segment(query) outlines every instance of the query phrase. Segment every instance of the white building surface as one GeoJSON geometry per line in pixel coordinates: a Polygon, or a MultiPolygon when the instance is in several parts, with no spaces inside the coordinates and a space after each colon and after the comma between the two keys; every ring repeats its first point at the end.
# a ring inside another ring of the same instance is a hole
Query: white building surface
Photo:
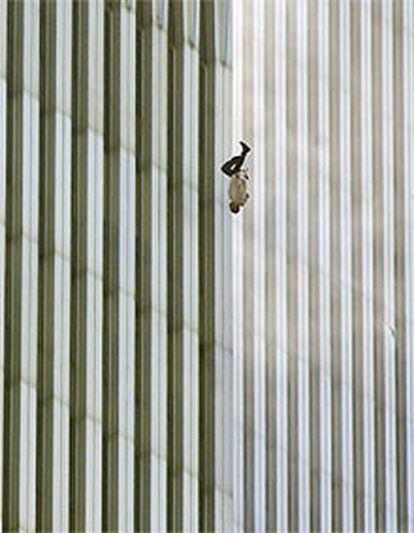
{"type": "Polygon", "coordinates": [[[414,85],[414,2],[405,0],[0,0],[0,530],[39,531],[414,531],[414,85]],[[247,163],[252,182],[251,199],[237,216],[228,211],[227,179],[220,171],[221,163],[238,151],[240,138],[254,147],[247,163]]]}

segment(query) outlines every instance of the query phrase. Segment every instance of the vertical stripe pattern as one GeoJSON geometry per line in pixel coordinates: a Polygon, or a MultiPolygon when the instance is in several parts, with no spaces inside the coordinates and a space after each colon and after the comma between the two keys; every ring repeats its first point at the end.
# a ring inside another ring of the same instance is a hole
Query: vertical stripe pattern
{"type": "Polygon", "coordinates": [[[0,7],[0,528],[9,531],[410,531],[414,529],[414,303],[413,137],[414,9],[411,0],[3,0],[0,7]],[[250,199],[237,215],[229,212],[228,179],[219,168],[240,150],[240,139],[252,147],[245,164],[250,178],[250,199]]]}
{"type": "Polygon", "coordinates": [[[244,404],[239,408],[244,414],[244,473],[234,478],[245,490],[236,511],[245,529],[260,529],[260,509],[250,491],[254,490],[266,500],[266,530],[409,530],[412,517],[412,421],[412,351],[410,278],[411,254],[410,175],[412,106],[408,95],[412,89],[412,8],[408,0],[311,1],[281,0],[265,3],[265,32],[259,31],[262,2],[244,1],[235,11],[234,28],[243,29],[244,44],[234,35],[234,53],[238,53],[235,83],[242,84],[243,92],[235,88],[234,110],[244,121],[234,119],[236,140],[243,135],[253,146],[252,201],[245,207],[242,234],[234,241],[235,267],[235,301],[243,301],[244,316],[235,315],[237,331],[244,330],[244,342],[234,347],[244,360],[244,404]],[[258,436],[251,441],[255,424],[248,413],[260,413],[264,399],[255,386],[256,366],[261,358],[249,340],[250,328],[262,330],[262,296],[257,282],[261,268],[260,231],[250,223],[261,216],[260,196],[262,183],[266,184],[265,308],[264,325],[266,368],[266,439],[264,445],[258,436]],[[253,484],[260,476],[260,465],[254,461],[264,451],[266,459],[266,484],[260,487],[253,484]],[[264,69],[264,96],[251,88],[258,76],[258,69],[264,69]],[[266,64],[262,64],[251,56],[258,48],[266,54],[266,64]],[[251,121],[263,121],[264,139],[260,127],[250,128],[251,121]]]}

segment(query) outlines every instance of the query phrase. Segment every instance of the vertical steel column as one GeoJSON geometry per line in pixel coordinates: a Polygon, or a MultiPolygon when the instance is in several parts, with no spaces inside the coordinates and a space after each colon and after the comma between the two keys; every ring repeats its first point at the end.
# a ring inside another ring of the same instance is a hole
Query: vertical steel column
{"type": "Polygon", "coordinates": [[[352,184],[352,249],[353,255],[352,268],[353,290],[352,305],[353,327],[353,424],[354,434],[353,452],[354,468],[354,529],[361,530],[365,529],[364,508],[365,471],[364,456],[364,432],[363,405],[364,383],[362,313],[362,265],[361,218],[362,214],[361,197],[362,193],[361,174],[361,67],[361,7],[359,3],[352,3],[351,8],[351,70],[352,74],[351,93],[351,129],[352,147],[351,162],[352,184]]]}
{"type": "MultiPolygon", "coordinates": [[[[6,239],[6,148],[7,144],[6,127],[7,122],[6,117],[7,111],[0,114],[0,421],[0,468],[0,529],[3,529],[3,486],[4,482],[3,467],[4,425],[4,403],[5,349],[5,261],[6,239]]],[[[8,3],[3,1],[0,5],[0,109],[6,110],[7,100],[7,18],[8,3]]]]}
{"type": "MultiPolygon", "coordinates": [[[[244,289],[243,308],[244,321],[243,330],[243,396],[244,418],[243,422],[244,456],[244,529],[253,531],[255,527],[255,391],[254,369],[255,341],[254,329],[256,316],[255,318],[254,294],[257,287],[255,283],[255,272],[256,258],[254,252],[254,210],[250,204],[243,212],[243,243],[244,248],[243,259],[243,285],[244,289]]],[[[242,128],[244,140],[251,145],[254,138],[254,124],[253,120],[255,108],[254,93],[254,42],[255,38],[254,17],[254,3],[249,0],[243,0],[240,4],[244,10],[243,27],[238,30],[243,32],[244,61],[243,66],[243,92],[245,96],[245,103],[242,128]]]]}
{"type": "Polygon", "coordinates": [[[10,1],[7,7],[7,94],[6,199],[5,333],[5,356],[3,498],[4,529],[35,529],[36,479],[36,402],[37,368],[36,362],[37,344],[38,231],[38,188],[39,154],[38,137],[31,138],[30,131],[37,132],[39,127],[38,99],[39,95],[38,71],[39,67],[39,1],[18,2],[10,1]]]}
{"type": "Polygon", "coordinates": [[[309,239],[309,283],[310,287],[309,298],[310,370],[310,424],[311,428],[310,443],[311,467],[310,485],[311,493],[310,526],[312,530],[316,531],[321,529],[323,514],[321,498],[323,482],[321,468],[323,463],[321,442],[322,430],[321,394],[322,378],[320,327],[320,242],[318,229],[321,223],[320,208],[319,174],[320,164],[320,138],[318,125],[319,115],[319,79],[320,75],[319,54],[319,45],[321,38],[318,23],[318,0],[312,0],[309,5],[308,38],[307,44],[308,48],[308,117],[309,139],[309,197],[312,201],[312,208],[308,210],[310,235],[309,239]]]}
{"type": "Polygon", "coordinates": [[[119,433],[118,442],[119,449],[118,496],[118,529],[124,531],[134,530],[134,476],[135,430],[134,426],[136,330],[135,310],[136,286],[135,274],[136,268],[136,186],[137,182],[135,153],[136,147],[136,126],[135,101],[137,80],[135,55],[136,47],[136,21],[135,4],[125,2],[121,4],[120,21],[120,158],[119,183],[119,353],[119,364],[118,428],[119,433]]]}
{"type": "Polygon", "coordinates": [[[352,371],[353,359],[352,302],[353,296],[352,273],[352,228],[351,191],[352,185],[351,162],[352,143],[351,134],[351,88],[352,78],[350,41],[351,37],[350,24],[350,16],[352,1],[348,0],[339,4],[339,23],[340,101],[340,171],[341,177],[340,214],[340,226],[341,236],[340,240],[341,268],[340,282],[341,328],[341,426],[340,430],[341,440],[341,496],[337,503],[341,506],[341,527],[346,530],[353,530],[353,496],[354,492],[352,447],[353,443],[353,419],[352,406],[353,390],[352,371]]]}
{"type": "Polygon", "coordinates": [[[275,57],[276,62],[275,66],[276,96],[275,104],[276,126],[276,170],[275,184],[276,206],[275,235],[277,252],[276,259],[276,312],[274,325],[276,333],[277,353],[277,386],[275,391],[277,404],[276,421],[276,471],[277,477],[276,488],[277,530],[287,530],[289,526],[289,503],[288,499],[289,491],[289,455],[288,425],[289,421],[288,410],[288,384],[289,380],[288,365],[289,358],[288,351],[288,330],[287,325],[288,265],[286,260],[287,242],[287,189],[289,185],[288,177],[287,156],[287,80],[286,57],[288,44],[286,19],[288,6],[286,2],[276,2],[275,31],[276,44],[275,57]]]}
{"type": "Polygon", "coordinates": [[[198,409],[198,255],[198,193],[197,189],[198,149],[198,55],[195,39],[190,42],[193,23],[192,16],[198,5],[180,1],[171,4],[169,11],[168,116],[168,157],[167,161],[168,177],[168,335],[168,420],[171,425],[168,432],[168,509],[167,524],[169,529],[198,530],[198,439],[195,432],[198,409]]]}
{"type": "Polygon", "coordinates": [[[71,157],[71,79],[69,66],[71,51],[71,6],[52,1],[41,3],[40,36],[40,126],[39,131],[40,151],[39,230],[39,320],[38,367],[39,371],[37,440],[39,448],[37,463],[37,510],[36,517],[37,529],[68,529],[69,501],[69,420],[70,328],[70,275],[71,157]]]}
{"type": "Polygon", "coordinates": [[[299,300],[298,287],[298,207],[297,203],[298,193],[298,166],[296,150],[298,133],[297,128],[297,36],[297,0],[288,3],[286,21],[287,42],[286,65],[286,83],[287,105],[286,121],[287,135],[287,246],[286,254],[288,282],[287,291],[287,323],[288,345],[287,349],[288,365],[288,468],[289,472],[288,489],[289,523],[289,529],[298,531],[300,516],[299,476],[298,407],[298,362],[299,356],[298,333],[298,304],[299,300]]]}
{"type": "Polygon", "coordinates": [[[167,529],[167,437],[168,431],[167,408],[167,104],[168,100],[167,81],[168,54],[167,29],[167,2],[137,2],[136,37],[136,177],[137,181],[136,194],[136,329],[135,404],[135,529],[143,531],[154,530],[162,531],[167,529]]]}
{"type": "Polygon", "coordinates": [[[383,87],[383,43],[382,20],[384,16],[383,7],[379,1],[373,4],[372,15],[372,74],[373,80],[372,91],[373,105],[372,124],[373,170],[375,178],[373,184],[374,234],[374,316],[375,392],[375,462],[376,508],[376,529],[381,530],[386,530],[386,482],[388,475],[386,468],[386,382],[388,378],[386,374],[386,341],[389,325],[385,321],[386,309],[386,274],[384,262],[385,258],[385,234],[386,208],[384,193],[384,181],[388,179],[385,169],[385,155],[383,139],[383,115],[382,111],[384,102],[383,87]]]}
{"type": "Polygon", "coordinates": [[[119,467],[120,453],[119,430],[119,361],[120,357],[119,346],[119,302],[120,238],[119,234],[120,226],[120,83],[121,49],[120,20],[121,5],[118,0],[106,0],[104,22],[104,193],[104,242],[103,299],[103,424],[102,463],[103,505],[102,524],[103,530],[116,530],[119,526],[119,467]]]}
{"type": "Polygon", "coordinates": [[[167,444],[167,529],[172,530],[182,530],[184,525],[184,395],[184,352],[185,348],[184,327],[184,308],[186,304],[184,290],[184,181],[183,177],[184,167],[184,153],[183,138],[185,103],[183,96],[184,90],[184,33],[183,4],[180,0],[171,4],[169,11],[168,34],[168,116],[167,199],[167,243],[168,298],[167,309],[168,347],[168,406],[167,417],[169,424],[167,444]]]}
{"type": "MultiPolygon", "coordinates": [[[[277,531],[277,508],[276,503],[277,493],[277,433],[276,429],[277,415],[277,377],[276,373],[277,363],[277,340],[275,322],[277,313],[276,296],[276,215],[278,199],[276,195],[276,180],[280,179],[276,159],[276,108],[275,104],[276,94],[276,64],[275,51],[276,39],[275,26],[276,4],[272,2],[265,2],[265,29],[264,40],[265,62],[264,83],[265,97],[264,106],[266,110],[264,118],[264,128],[266,132],[265,153],[265,172],[266,200],[264,208],[265,212],[265,343],[266,356],[265,367],[266,391],[265,405],[266,413],[266,502],[265,506],[266,518],[266,531],[277,531]]],[[[258,176],[258,181],[263,178],[258,176]]]]}
{"type": "Polygon", "coordinates": [[[102,313],[103,285],[103,198],[104,171],[103,166],[103,88],[104,42],[103,37],[104,15],[104,4],[100,2],[88,2],[80,0],[73,3],[72,36],[72,170],[71,247],[71,328],[70,332],[71,352],[70,395],[70,507],[69,526],[70,530],[100,529],[102,525],[102,341],[103,322],[102,313]]]}
{"type": "Polygon", "coordinates": [[[216,73],[215,67],[216,59],[215,34],[215,3],[207,0],[202,0],[200,7],[200,60],[199,85],[200,89],[199,112],[199,268],[199,291],[200,374],[199,381],[200,393],[199,444],[200,448],[199,453],[200,482],[199,493],[199,527],[201,531],[213,531],[216,527],[216,460],[217,455],[215,430],[216,424],[216,363],[215,359],[216,351],[217,320],[215,316],[216,302],[216,270],[215,265],[217,240],[215,214],[215,193],[217,186],[215,179],[215,145],[216,73]]]}
{"type": "Polygon", "coordinates": [[[340,52],[339,3],[329,3],[329,34],[328,38],[329,58],[329,206],[330,213],[329,220],[330,301],[329,305],[330,325],[330,364],[332,415],[332,479],[331,483],[332,497],[332,530],[343,530],[343,466],[342,462],[343,394],[343,374],[342,370],[343,350],[341,332],[342,314],[341,299],[342,263],[343,257],[341,253],[341,199],[343,191],[342,182],[340,151],[340,130],[341,126],[340,117],[341,88],[340,81],[340,52]]]}
{"type": "MultiPolygon", "coordinates": [[[[402,15],[404,39],[403,46],[403,103],[398,112],[404,114],[404,135],[403,139],[404,151],[404,203],[405,243],[403,252],[405,265],[404,273],[405,293],[405,345],[405,380],[406,393],[404,397],[406,404],[405,423],[405,435],[403,430],[401,436],[406,439],[406,446],[405,471],[401,465],[398,473],[398,462],[394,458],[399,456],[397,439],[392,440],[394,453],[393,460],[394,471],[397,477],[394,489],[396,494],[393,512],[394,512],[392,525],[397,529],[399,509],[401,507],[401,525],[405,524],[408,530],[414,530],[414,507],[409,503],[414,501],[414,447],[409,435],[413,435],[414,419],[412,406],[414,405],[414,330],[412,326],[414,322],[414,300],[411,295],[414,294],[414,208],[413,204],[414,196],[414,166],[413,162],[414,150],[414,130],[411,126],[414,114],[412,94],[414,89],[414,33],[406,30],[413,27],[414,21],[414,5],[410,2],[404,2],[402,15]],[[400,479],[400,490],[398,490],[398,475],[400,479]],[[407,485],[404,485],[404,476],[407,485]],[[403,499],[400,505],[399,498],[403,499]]],[[[397,424],[401,423],[397,406],[398,393],[395,387],[399,384],[394,380],[394,389],[393,432],[397,434],[397,424]]],[[[389,76],[389,87],[388,91],[390,105],[392,105],[392,76],[389,76]]],[[[387,33],[388,41],[392,41],[393,24],[391,24],[387,33]]],[[[387,5],[389,11],[393,10],[393,2],[388,0],[387,5]]],[[[389,184],[389,191],[394,189],[392,180],[389,184]]],[[[392,248],[389,255],[390,261],[393,261],[392,248]]],[[[389,137],[394,133],[389,129],[389,137]]],[[[397,374],[397,364],[394,368],[397,374]]]]}
{"type": "Polygon", "coordinates": [[[406,186],[404,178],[404,170],[407,145],[404,144],[404,126],[405,120],[404,93],[404,79],[406,75],[404,68],[404,50],[403,46],[404,28],[404,0],[395,0],[392,5],[393,51],[393,66],[392,77],[394,81],[393,92],[393,111],[394,121],[393,125],[394,179],[394,217],[395,239],[394,265],[395,285],[395,296],[396,374],[396,415],[397,429],[396,433],[397,445],[397,494],[399,507],[398,512],[398,529],[403,531],[408,529],[408,510],[410,503],[408,497],[408,490],[407,445],[411,441],[407,431],[407,416],[409,411],[407,391],[407,358],[413,356],[407,352],[406,293],[406,272],[407,268],[405,251],[406,241],[406,230],[405,219],[407,215],[405,206],[406,186]]]}

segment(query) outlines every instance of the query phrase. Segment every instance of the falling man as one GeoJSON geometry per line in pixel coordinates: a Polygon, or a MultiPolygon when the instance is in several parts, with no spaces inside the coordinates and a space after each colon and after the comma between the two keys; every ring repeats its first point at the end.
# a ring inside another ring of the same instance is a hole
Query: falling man
{"type": "Polygon", "coordinates": [[[225,162],[221,168],[222,172],[230,177],[230,183],[228,193],[230,199],[230,203],[229,205],[231,212],[235,214],[239,212],[240,207],[244,206],[249,198],[249,194],[247,190],[249,177],[246,172],[242,167],[243,164],[248,153],[251,149],[247,144],[242,141],[240,141],[242,148],[242,153],[238,156],[236,156],[225,162]]]}

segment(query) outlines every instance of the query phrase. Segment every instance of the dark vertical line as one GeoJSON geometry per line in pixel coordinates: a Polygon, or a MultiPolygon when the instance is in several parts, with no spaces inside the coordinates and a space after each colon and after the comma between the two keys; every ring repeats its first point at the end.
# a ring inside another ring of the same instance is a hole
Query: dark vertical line
{"type": "Polygon", "coordinates": [[[135,412],[135,507],[135,530],[140,531],[149,531],[151,527],[151,415],[148,411],[148,407],[151,403],[151,322],[150,314],[151,300],[151,273],[153,260],[151,242],[147,235],[152,235],[151,212],[152,199],[151,194],[151,142],[153,126],[152,121],[152,44],[151,3],[139,2],[137,6],[136,69],[137,82],[136,87],[136,171],[137,177],[136,200],[136,226],[137,230],[136,257],[136,314],[137,320],[136,329],[135,412]],[[148,320],[144,317],[148,313],[148,320]]]}
{"type": "Polygon", "coordinates": [[[6,162],[7,140],[6,132],[7,116],[6,108],[7,98],[7,69],[6,65],[7,61],[7,16],[8,2],[4,2],[0,8],[0,25],[1,29],[0,44],[2,51],[0,62],[0,86],[5,89],[1,91],[0,102],[3,111],[0,120],[0,137],[2,140],[2,145],[0,151],[0,261],[0,526],[3,522],[4,468],[4,461],[3,463],[5,438],[4,432],[5,416],[4,404],[5,388],[4,384],[5,370],[5,319],[6,303],[5,299],[6,289],[5,283],[6,231],[6,162]]]}
{"type": "Polygon", "coordinates": [[[287,55],[286,92],[288,99],[286,114],[287,138],[287,178],[288,182],[287,193],[287,274],[288,280],[287,303],[288,364],[288,411],[289,415],[288,428],[288,520],[290,530],[295,531],[299,530],[299,503],[298,424],[298,337],[297,333],[298,313],[298,221],[297,200],[298,187],[297,166],[297,93],[297,11],[296,0],[287,4],[287,55]]]}
{"type": "Polygon", "coordinates": [[[276,86],[275,67],[275,2],[265,2],[265,34],[264,38],[265,48],[265,107],[267,111],[264,118],[265,122],[264,127],[266,134],[265,154],[266,184],[265,229],[265,260],[266,264],[265,281],[265,309],[266,369],[265,373],[266,387],[265,397],[266,427],[266,524],[267,531],[273,531],[277,530],[276,499],[276,448],[277,444],[276,433],[276,397],[277,379],[276,372],[277,350],[277,343],[275,323],[277,310],[276,305],[276,234],[275,221],[276,189],[274,170],[276,166],[275,150],[276,146],[275,99],[276,86]]]}
{"type": "Polygon", "coordinates": [[[373,110],[372,120],[373,174],[374,245],[374,333],[374,353],[375,375],[374,381],[375,411],[375,476],[376,498],[376,530],[386,530],[385,514],[386,500],[386,471],[384,467],[386,460],[385,440],[386,436],[385,417],[385,374],[384,331],[386,326],[384,322],[384,212],[386,206],[383,199],[384,179],[383,170],[384,166],[383,149],[383,125],[382,54],[382,6],[380,2],[374,2],[372,6],[372,88],[373,110]]]}
{"type": "Polygon", "coordinates": [[[120,172],[120,73],[121,53],[120,22],[121,6],[119,1],[107,0],[105,4],[104,25],[104,249],[103,278],[103,410],[102,457],[102,527],[104,531],[113,531],[118,528],[119,518],[118,514],[119,486],[119,258],[119,244],[120,172]]]}
{"type": "Polygon", "coordinates": [[[407,441],[408,437],[407,428],[407,364],[406,335],[407,331],[405,281],[406,274],[405,253],[405,200],[404,167],[405,156],[404,145],[404,76],[403,63],[404,59],[403,38],[404,33],[403,4],[402,0],[395,0],[392,5],[393,43],[393,114],[394,118],[393,137],[394,165],[394,190],[395,198],[394,217],[395,239],[394,271],[395,279],[396,343],[396,357],[397,429],[396,433],[397,441],[397,490],[398,512],[398,529],[406,532],[408,525],[408,496],[407,441]]]}
{"type": "MultiPolygon", "coordinates": [[[[255,478],[255,416],[255,410],[254,365],[253,356],[255,352],[254,343],[255,308],[254,303],[255,284],[254,225],[254,209],[247,209],[243,214],[243,239],[244,243],[243,262],[243,285],[244,289],[243,314],[245,321],[243,331],[243,400],[244,461],[244,528],[252,532],[255,528],[255,491],[256,487],[255,478]]],[[[253,19],[253,3],[249,0],[244,0],[243,30],[243,72],[242,87],[245,106],[242,128],[245,139],[249,144],[253,144],[253,116],[255,104],[254,99],[254,59],[253,36],[254,32],[253,19]]]]}
{"type": "Polygon", "coordinates": [[[23,99],[24,39],[24,3],[9,0],[7,10],[7,75],[6,128],[7,139],[6,152],[6,242],[5,273],[5,287],[4,402],[3,485],[3,527],[7,531],[19,528],[20,505],[21,399],[21,393],[19,384],[21,377],[22,291],[22,244],[23,222],[22,203],[23,189],[23,99]]]}
{"type": "Polygon", "coordinates": [[[215,474],[216,453],[215,446],[215,340],[216,328],[214,315],[215,307],[215,216],[214,203],[215,183],[212,178],[215,174],[214,120],[215,108],[215,52],[214,43],[215,29],[214,22],[215,8],[213,3],[208,0],[202,0],[200,7],[200,55],[199,86],[200,90],[199,111],[199,253],[199,340],[200,344],[199,389],[200,398],[199,439],[199,530],[206,532],[215,530],[215,503],[214,492],[216,479],[215,474]]]}
{"type": "Polygon", "coordinates": [[[311,429],[310,452],[311,458],[310,499],[311,503],[310,516],[311,531],[319,531],[321,527],[321,396],[321,367],[320,318],[321,314],[320,305],[320,254],[319,233],[316,229],[320,227],[319,164],[319,106],[319,60],[318,5],[316,0],[311,0],[308,11],[308,33],[307,37],[308,57],[308,113],[309,135],[309,196],[312,206],[309,210],[309,286],[310,354],[310,425],[311,429]]]}
{"type": "Polygon", "coordinates": [[[182,530],[184,525],[184,496],[183,492],[184,486],[183,424],[184,394],[183,359],[184,354],[183,337],[184,288],[183,269],[183,169],[183,116],[184,112],[183,89],[184,64],[182,35],[183,15],[181,1],[170,5],[168,29],[168,114],[167,201],[167,290],[168,297],[167,311],[168,353],[167,416],[169,427],[167,442],[167,529],[173,531],[182,530]]]}
{"type": "Polygon", "coordinates": [[[38,378],[37,425],[38,459],[36,465],[36,529],[41,530],[53,530],[53,460],[53,405],[55,344],[54,331],[55,310],[54,305],[55,266],[55,230],[56,134],[56,2],[51,0],[40,4],[40,113],[39,136],[40,140],[39,169],[39,274],[38,297],[39,318],[38,327],[38,378]]]}
{"type": "Polygon", "coordinates": [[[151,180],[151,164],[154,102],[152,97],[153,63],[152,41],[154,37],[152,27],[152,7],[150,2],[139,2],[137,6],[136,39],[136,169],[137,180],[136,195],[136,229],[137,233],[136,256],[136,341],[135,439],[134,514],[135,531],[149,531],[151,527],[151,429],[152,425],[151,402],[151,357],[159,354],[152,353],[151,341],[152,273],[153,262],[152,239],[153,232],[151,210],[153,204],[151,180]]]}
{"type": "Polygon", "coordinates": [[[343,529],[343,470],[342,457],[343,453],[342,436],[342,378],[341,307],[341,229],[340,225],[341,207],[340,128],[340,106],[341,98],[340,75],[339,16],[339,2],[329,2],[329,9],[329,151],[330,155],[329,160],[330,183],[329,187],[330,203],[329,231],[330,243],[330,335],[331,369],[332,432],[332,494],[333,498],[332,521],[332,527],[335,532],[343,529]]]}
{"type": "Polygon", "coordinates": [[[87,227],[88,192],[88,108],[89,104],[88,83],[88,71],[89,67],[88,48],[89,2],[84,0],[75,0],[73,4],[72,31],[72,117],[71,214],[71,269],[70,314],[70,473],[69,485],[70,489],[69,529],[73,531],[86,529],[86,396],[87,346],[88,332],[86,327],[87,321],[87,264],[88,250],[87,227]]]}
{"type": "Polygon", "coordinates": [[[353,422],[354,432],[353,436],[354,478],[354,528],[359,532],[365,529],[364,488],[365,481],[364,466],[364,444],[365,440],[364,431],[363,403],[364,381],[363,324],[362,279],[362,190],[361,167],[361,38],[361,4],[355,1],[351,5],[351,137],[352,141],[351,152],[351,163],[352,181],[351,185],[352,207],[352,275],[353,282],[352,301],[353,330],[352,334],[353,356],[353,422]]]}

